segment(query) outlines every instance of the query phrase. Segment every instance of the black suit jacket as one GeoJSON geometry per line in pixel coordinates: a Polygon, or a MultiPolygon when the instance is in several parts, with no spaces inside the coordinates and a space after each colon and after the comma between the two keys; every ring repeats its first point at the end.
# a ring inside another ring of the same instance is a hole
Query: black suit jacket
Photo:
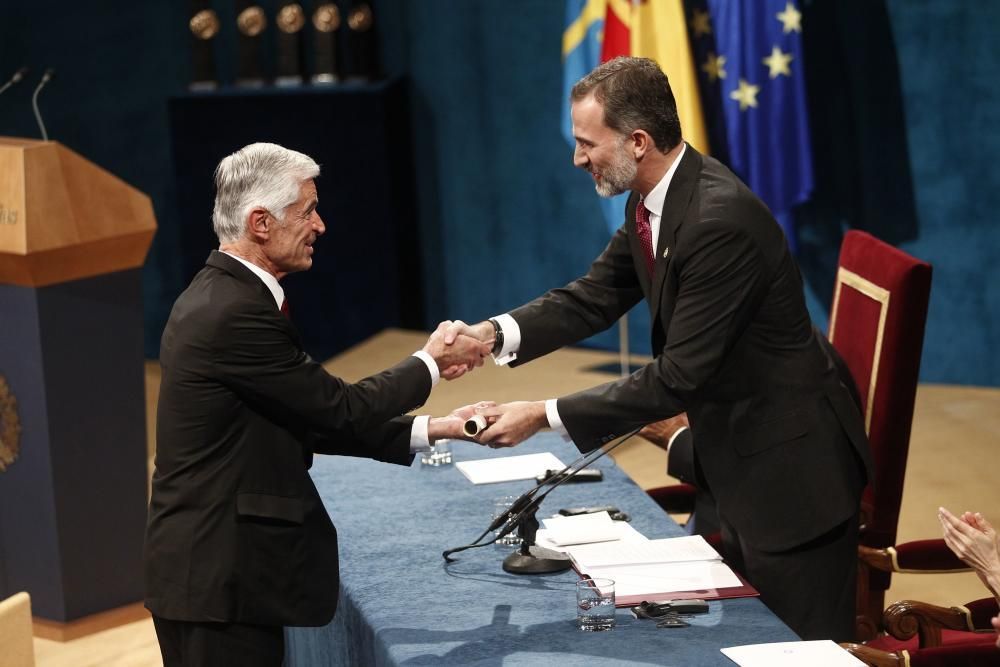
{"type": "Polygon", "coordinates": [[[521,329],[522,341],[516,363],[523,363],[608,328],[644,296],[652,314],[652,345],[656,359],[630,377],[558,399],[558,409],[567,431],[582,451],[593,449],[632,429],[686,410],[689,414],[698,461],[722,514],[754,548],[783,551],[821,534],[856,513],[870,455],[861,416],[818,339],[807,314],[800,275],[781,230],[764,204],[722,164],[688,146],[671,182],[664,204],[652,279],[647,274],[635,228],[636,193],[628,201],[625,222],[585,276],[511,312],[521,329]]]}
{"type": "Polygon", "coordinates": [[[314,452],[361,456],[402,464],[410,464],[409,438],[412,419],[398,416],[424,403],[432,386],[425,364],[414,356],[389,369],[352,385],[332,376],[303,352],[293,326],[281,315],[268,288],[244,264],[215,251],[175,304],[162,337],[160,356],[162,376],[157,423],[157,449],[144,553],[147,608],[162,618],[193,621],[225,621],[272,625],[324,625],[334,616],[339,588],[336,532],[308,473],[314,452]]]}

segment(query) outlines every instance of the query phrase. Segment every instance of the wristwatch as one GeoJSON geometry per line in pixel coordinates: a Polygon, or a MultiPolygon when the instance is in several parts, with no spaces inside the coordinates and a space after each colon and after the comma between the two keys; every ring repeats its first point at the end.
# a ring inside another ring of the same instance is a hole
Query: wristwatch
{"type": "Polygon", "coordinates": [[[495,338],[495,342],[491,352],[494,356],[498,355],[503,348],[504,338],[502,330],[498,322],[494,319],[490,318],[488,321],[491,323],[494,329],[495,338]]]}

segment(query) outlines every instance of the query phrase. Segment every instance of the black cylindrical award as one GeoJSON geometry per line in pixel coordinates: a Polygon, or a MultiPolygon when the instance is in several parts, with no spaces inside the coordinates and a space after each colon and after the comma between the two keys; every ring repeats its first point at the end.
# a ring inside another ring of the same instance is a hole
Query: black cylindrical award
{"type": "Polygon", "coordinates": [[[347,79],[370,80],[377,78],[378,74],[378,68],[377,45],[375,27],[375,19],[370,2],[358,0],[352,0],[350,9],[347,15],[347,40],[344,72],[347,79]]]}
{"type": "Polygon", "coordinates": [[[237,85],[254,87],[264,85],[264,74],[261,67],[260,54],[263,38],[267,25],[267,20],[263,9],[252,0],[236,0],[235,5],[237,19],[238,43],[239,60],[238,65],[237,85]]]}
{"type": "Polygon", "coordinates": [[[217,87],[217,81],[213,50],[214,40],[220,30],[220,24],[217,14],[210,7],[210,0],[191,0],[189,26],[191,34],[192,73],[190,89],[195,90],[202,90],[213,89],[217,87]]]}
{"type": "Polygon", "coordinates": [[[321,1],[316,7],[312,15],[314,54],[315,58],[312,79],[313,84],[332,84],[338,81],[336,50],[337,46],[337,33],[341,24],[341,16],[337,5],[328,1],[321,1]]]}
{"type": "Polygon", "coordinates": [[[280,86],[301,84],[303,80],[304,62],[303,55],[303,29],[306,23],[305,13],[301,5],[297,2],[284,2],[279,6],[276,17],[277,35],[277,72],[275,80],[275,84],[280,86]]]}

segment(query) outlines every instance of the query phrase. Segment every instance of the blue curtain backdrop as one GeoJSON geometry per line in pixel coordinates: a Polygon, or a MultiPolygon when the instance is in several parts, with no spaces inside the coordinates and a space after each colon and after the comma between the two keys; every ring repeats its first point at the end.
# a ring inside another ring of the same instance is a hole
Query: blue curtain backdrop
{"type": "MultiPolygon", "coordinates": [[[[571,166],[571,152],[563,137],[561,40],[566,3],[529,0],[376,0],[386,71],[407,76],[411,99],[416,190],[424,269],[424,307],[428,327],[443,318],[477,319],[508,309],[581,274],[609,237],[588,176],[571,166]]],[[[865,78],[865,68],[886,61],[878,47],[895,46],[904,115],[884,122],[906,132],[902,147],[874,127],[826,125],[819,142],[813,127],[818,182],[821,164],[847,137],[870,153],[857,167],[835,170],[857,198],[849,200],[839,181],[822,212],[824,224],[800,236],[800,261],[806,269],[815,257],[834,255],[843,229],[857,223],[935,265],[935,272],[921,377],[924,381],[1000,385],[1000,360],[992,348],[1000,338],[1000,234],[994,220],[1000,205],[1000,176],[994,162],[1000,151],[1000,91],[995,85],[1000,49],[994,33],[1000,22],[1000,4],[949,0],[887,1],[887,33],[870,32],[864,19],[848,12],[869,3],[814,0],[802,3],[805,31],[813,15],[834,14],[827,27],[851,36],[830,68],[865,78]],[[879,207],[882,193],[903,183],[912,186],[913,204],[879,207]]],[[[183,90],[188,73],[185,3],[69,2],[32,3],[0,1],[0,79],[24,64],[34,68],[30,80],[0,97],[0,134],[37,136],[30,110],[30,94],[39,73],[50,65],[58,75],[41,99],[50,135],[150,194],[164,230],[176,222],[165,99],[183,90]]],[[[146,350],[155,356],[163,323],[181,284],[174,265],[176,239],[161,230],[145,268],[146,350]]],[[[868,118],[887,86],[855,86],[852,113],[868,118]]],[[[810,108],[844,105],[847,83],[810,91],[810,108]]],[[[647,331],[632,327],[633,350],[648,350],[647,331]]],[[[592,341],[609,349],[618,343],[614,330],[592,341]]],[[[817,288],[816,303],[829,300],[829,289],[817,288]]],[[[222,59],[222,77],[231,78],[231,67],[222,59]]],[[[296,122],[293,110],[276,122],[296,122]]],[[[349,220],[327,220],[328,224],[360,224],[349,220]]],[[[184,224],[210,224],[206,216],[184,224]]]]}

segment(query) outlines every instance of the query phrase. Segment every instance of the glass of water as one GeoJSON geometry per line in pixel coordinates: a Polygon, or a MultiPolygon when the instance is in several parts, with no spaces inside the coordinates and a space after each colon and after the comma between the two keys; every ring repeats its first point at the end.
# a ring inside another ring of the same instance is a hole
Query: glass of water
{"type": "MultiPolygon", "coordinates": [[[[508,510],[517,498],[517,496],[503,496],[493,499],[492,519],[496,519],[508,510]]],[[[518,533],[518,529],[516,529],[496,541],[496,545],[501,546],[519,546],[522,541],[518,533]]],[[[503,526],[494,531],[495,535],[499,534],[503,526]]]]}
{"type": "Polygon", "coordinates": [[[429,450],[421,454],[421,465],[437,466],[448,465],[452,463],[452,453],[449,439],[441,439],[431,446],[429,450]]]}
{"type": "Polygon", "coordinates": [[[614,629],[615,624],[615,599],[614,580],[604,578],[588,579],[579,580],[576,584],[577,614],[578,627],[582,631],[602,631],[614,629]]]}

